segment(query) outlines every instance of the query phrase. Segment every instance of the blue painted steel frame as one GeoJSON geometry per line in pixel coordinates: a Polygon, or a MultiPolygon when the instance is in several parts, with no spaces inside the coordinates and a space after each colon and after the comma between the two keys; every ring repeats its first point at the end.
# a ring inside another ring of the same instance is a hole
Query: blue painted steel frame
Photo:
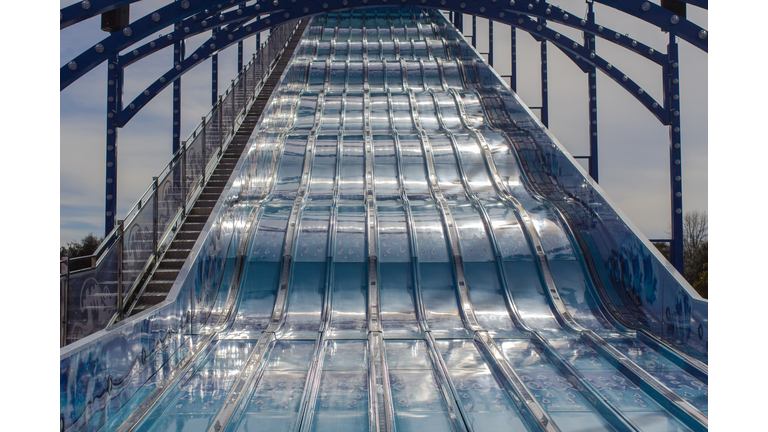
{"type": "MultiPolygon", "coordinates": [[[[548,124],[546,89],[546,41],[552,42],[588,74],[590,134],[589,173],[598,180],[596,97],[596,70],[600,69],[627,90],[664,124],[670,126],[670,162],[672,213],[672,263],[682,273],[682,206],[679,109],[679,77],[676,36],[705,51],[708,47],[708,34],[706,30],[656,4],[640,0],[587,0],[589,10],[587,19],[579,20],[565,10],[545,2],[531,3],[510,1],[497,6],[495,1],[480,0],[470,3],[450,4],[443,0],[401,0],[401,5],[444,9],[455,13],[454,21],[463,28],[463,14],[471,14],[473,22],[472,45],[477,46],[477,15],[489,19],[489,64],[493,63],[493,20],[512,26],[512,88],[516,90],[515,28],[522,28],[541,42],[542,66],[542,123],[548,124]],[[663,66],[665,93],[663,104],[659,104],[634,82],[596,54],[594,49],[596,37],[602,37],[663,66]],[[593,1],[648,22],[671,35],[666,55],[594,22],[593,1]],[[583,46],[547,28],[547,20],[583,30],[586,42],[583,46]]],[[[117,183],[117,128],[122,127],[150,100],[171,82],[180,83],[180,76],[209,57],[214,57],[212,75],[212,103],[217,100],[217,52],[238,42],[238,68],[241,69],[243,39],[259,33],[282,23],[321,13],[364,7],[387,6],[386,0],[355,0],[351,6],[349,0],[333,0],[324,3],[296,4],[297,0],[266,2],[245,6],[246,1],[234,0],[223,3],[207,0],[181,0],[169,4],[135,21],[121,31],[112,34],[62,67],[60,71],[61,90],[104,61],[114,59],[115,70],[109,70],[114,82],[112,101],[108,103],[107,172],[105,232],[110,232],[114,224],[117,183]],[[125,109],[121,109],[123,67],[158,50],[171,43],[179,47],[178,64],[149,87],[125,109]],[[209,26],[214,30],[211,38],[194,52],[191,58],[184,58],[182,41],[191,36],[207,31],[209,26]],[[120,52],[169,25],[175,25],[175,31],[119,57],[120,52]],[[227,32],[227,42],[217,42],[217,29],[227,32]],[[247,23],[261,15],[264,19],[247,23]]],[[[60,29],[138,0],[94,0],[77,3],[61,9],[60,29]]],[[[174,90],[174,149],[178,144],[181,94],[179,89],[174,90]]],[[[686,3],[705,8],[709,5],[705,0],[687,0],[686,3]]]]}

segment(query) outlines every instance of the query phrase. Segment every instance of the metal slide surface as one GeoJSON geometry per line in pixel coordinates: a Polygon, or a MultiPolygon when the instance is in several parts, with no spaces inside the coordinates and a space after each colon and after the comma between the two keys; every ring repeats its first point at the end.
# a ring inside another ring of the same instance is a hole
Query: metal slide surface
{"type": "MultiPolygon", "coordinates": [[[[500,84],[484,85],[478,70],[488,68],[442,16],[433,11],[392,8],[362,10],[313,18],[245,153],[258,164],[247,208],[238,210],[244,227],[241,255],[229,253],[222,279],[204,284],[222,286],[207,313],[194,314],[191,326],[172,349],[140,364],[156,364],[130,376],[136,386],[122,400],[95,414],[85,409],[81,429],[156,431],[594,431],[706,431],[708,410],[706,354],[688,355],[625,310],[643,311],[642,306],[620,304],[621,294],[608,301],[596,282],[577,238],[580,228],[569,226],[561,208],[547,200],[524,171],[518,138],[520,112],[500,115],[511,93],[500,84]]],[[[603,258],[588,250],[593,265],[603,268],[603,258]]]]}

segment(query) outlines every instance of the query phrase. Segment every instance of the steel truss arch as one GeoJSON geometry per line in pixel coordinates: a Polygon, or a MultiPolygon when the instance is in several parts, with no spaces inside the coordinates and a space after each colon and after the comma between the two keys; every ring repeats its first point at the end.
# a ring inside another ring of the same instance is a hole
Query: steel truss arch
{"type": "MultiPolygon", "coordinates": [[[[107,60],[117,52],[131,46],[136,40],[140,40],[159,30],[188,18],[210,7],[208,15],[243,4],[244,0],[230,0],[229,4],[206,0],[187,0],[167,5],[137,20],[121,32],[115,32],[59,69],[62,90],[99,64],[107,60]]],[[[483,0],[469,4],[461,3],[458,8],[444,0],[408,0],[401,0],[400,6],[429,7],[476,15],[498,22],[509,13],[533,16],[578,29],[622,46],[660,64],[662,57],[649,47],[627,38],[618,33],[586,20],[580,20],[563,9],[545,2],[524,4],[513,0],[503,7],[496,6],[494,1],[483,0]]],[[[613,4],[614,0],[595,0],[652,24],[667,32],[672,32],[703,51],[708,50],[707,31],[693,23],[655,4],[633,0],[622,1],[620,7],[613,4]]],[[[247,8],[263,14],[283,13],[295,18],[338,10],[390,6],[386,0],[353,0],[360,5],[350,5],[348,0],[332,5],[316,2],[302,8],[292,1],[284,7],[277,1],[260,3],[238,10],[244,14],[247,8]]],[[[174,38],[180,36],[174,32],[174,38]]]]}

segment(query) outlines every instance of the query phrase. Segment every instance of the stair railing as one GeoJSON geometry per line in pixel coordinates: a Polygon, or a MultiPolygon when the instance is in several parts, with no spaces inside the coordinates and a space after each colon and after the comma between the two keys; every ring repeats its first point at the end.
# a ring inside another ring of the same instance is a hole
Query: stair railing
{"type": "Polygon", "coordinates": [[[102,329],[122,318],[125,300],[135,293],[145,274],[153,269],[169,245],[227,149],[298,25],[294,22],[276,27],[223,94],[164,168],[125,216],[105,238],[92,255],[62,260],[60,267],[61,332],[60,343],[62,347],[102,329]]]}

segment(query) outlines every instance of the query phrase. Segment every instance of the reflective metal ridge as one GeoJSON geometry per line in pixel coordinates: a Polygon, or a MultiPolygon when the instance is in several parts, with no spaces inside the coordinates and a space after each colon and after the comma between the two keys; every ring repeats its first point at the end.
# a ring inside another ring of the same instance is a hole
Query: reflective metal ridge
{"type": "MultiPolygon", "coordinates": [[[[535,161],[556,158],[559,147],[439,12],[408,8],[370,8],[315,16],[307,27],[235,171],[213,226],[233,227],[230,232],[213,230],[187,262],[175,287],[179,301],[168,319],[178,320],[178,343],[152,343],[130,370],[122,370],[118,385],[104,389],[65,429],[230,432],[268,430],[292,431],[707,430],[708,390],[705,370],[686,362],[688,355],[614,316],[616,308],[597,289],[585,256],[600,266],[606,260],[577,241],[569,215],[542,191],[535,161]],[[231,250],[215,246],[231,236],[231,250]],[[551,152],[536,160],[533,151],[551,152]]],[[[115,348],[124,340],[109,332],[103,345],[93,344],[93,363],[110,371],[103,375],[118,383],[115,348]]],[[[126,319],[117,329],[129,329],[140,317],[126,319]]],[[[74,374],[66,388],[78,389],[74,374]]]]}

